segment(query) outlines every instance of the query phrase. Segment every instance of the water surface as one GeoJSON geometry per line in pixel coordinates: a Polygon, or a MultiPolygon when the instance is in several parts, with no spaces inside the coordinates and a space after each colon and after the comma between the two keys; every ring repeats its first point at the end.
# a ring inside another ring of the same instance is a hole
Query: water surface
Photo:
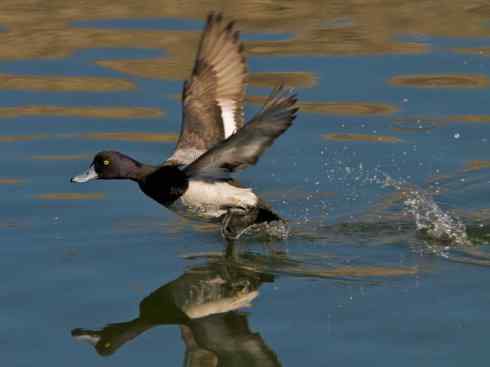
{"type": "Polygon", "coordinates": [[[440,366],[483,365],[487,358],[490,252],[489,149],[490,7],[481,1],[292,1],[208,1],[198,6],[193,2],[144,0],[65,2],[2,1],[0,5],[0,188],[1,288],[0,345],[3,365],[132,366],[136,364],[207,366],[286,366],[313,365],[440,366]],[[282,83],[298,89],[301,111],[294,126],[239,180],[255,189],[292,223],[292,235],[288,241],[267,243],[260,239],[243,240],[236,248],[226,248],[215,226],[182,220],[145,197],[131,182],[98,182],[81,186],[69,184],[69,177],[87,167],[93,153],[103,149],[117,149],[145,162],[158,164],[172,152],[181,117],[179,98],[182,81],[190,72],[203,21],[210,10],[221,10],[241,28],[250,68],[247,115],[253,114],[273,86],[282,83]],[[95,348],[78,340],[95,341],[95,348]]]}

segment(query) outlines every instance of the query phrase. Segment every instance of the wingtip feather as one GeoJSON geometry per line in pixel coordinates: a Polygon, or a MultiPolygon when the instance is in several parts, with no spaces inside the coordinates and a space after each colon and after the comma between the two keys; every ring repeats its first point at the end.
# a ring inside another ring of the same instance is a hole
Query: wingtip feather
{"type": "Polygon", "coordinates": [[[233,29],[236,23],[237,22],[233,20],[231,21],[226,25],[225,30],[228,32],[232,32],[233,29]]]}

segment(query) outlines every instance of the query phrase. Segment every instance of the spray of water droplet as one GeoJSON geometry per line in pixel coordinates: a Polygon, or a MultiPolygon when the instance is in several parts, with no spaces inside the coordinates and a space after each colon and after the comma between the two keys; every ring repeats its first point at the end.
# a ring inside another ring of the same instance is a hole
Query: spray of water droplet
{"type": "Polygon", "coordinates": [[[415,220],[417,230],[427,235],[430,239],[439,241],[448,246],[452,246],[456,245],[467,246],[472,244],[468,237],[464,223],[455,216],[452,216],[440,208],[429,193],[419,188],[409,186],[404,182],[395,180],[386,175],[383,184],[386,187],[390,187],[402,192],[405,198],[404,203],[407,212],[413,216],[415,220]]]}
{"type": "MultiPolygon", "coordinates": [[[[329,151],[326,146],[321,152],[323,160],[323,170],[321,179],[322,185],[329,182],[342,189],[338,200],[347,204],[346,207],[356,207],[361,211],[365,203],[364,199],[363,190],[373,186],[394,189],[400,192],[403,198],[402,214],[407,214],[414,219],[416,230],[426,238],[425,243],[429,251],[445,256],[450,248],[473,245],[468,237],[465,225],[460,219],[441,208],[434,200],[430,192],[407,183],[413,180],[408,175],[403,179],[394,179],[385,173],[384,169],[386,165],[373,167],[365,167],[359,160],[355,151],[350,152],[350,156],[345,150],[340,152],[336,151],[329,151]]],[[[312,224],[311,219],[315,221],[316,211],[312,212],[307,207],[302,218],[302,223],[312,224]]],[[[335,213],[337,209],[330,199],[328,212],[335,213]]],[[[323,209],[325,216],[321,216],[323,221],[327,215],[327,204],[323,209]]],[[[319,177],[313,177],[312,182],[320,182],[319,177]]],[[[347,209],[347,214],[352,216],[352,212],[347,209]]],[[[392,168],[400,170],[398,164],[392,168]]],[[[368,200],[367,205],[373,202],[368,200]]],[[[411,149],[416,150],[416,145],[411,149]]],[[[307,198],[306,202],[312,202],[307,198]]]]}

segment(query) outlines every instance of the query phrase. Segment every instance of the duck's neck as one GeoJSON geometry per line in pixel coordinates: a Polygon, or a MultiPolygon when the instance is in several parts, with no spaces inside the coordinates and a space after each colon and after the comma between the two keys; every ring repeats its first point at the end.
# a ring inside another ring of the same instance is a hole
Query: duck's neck
{"type": "Polygon", "coordinates": [[[145,164],[142,163],[127,155],[117,152],[111,152],[118,158],[117,171],[113,173],[108,177],[104,176],[101,178],[112,179],[128,179],[133,181],[140,182],[149,174],[157,169],[157,167],[145,164]]]}
{"type": "Polygon", "coordinates": [[[128,178],[133,181],[140,183],[149,175],[157,170],[157,167],[150,165],[144,164],[138,163],[140,162],[135,161],[136,165],[132,168],[128,175],[128,178]]]}
{"type": "Polygon", "coordinates": [[[138,182],[141,189],[144,193],[161,204],[168,207],[174,203],[178,198],[182,196],[187,189],[189,184],[187,176],[177,166],[165,165],[152,170],[140,180],[138,182]]]}

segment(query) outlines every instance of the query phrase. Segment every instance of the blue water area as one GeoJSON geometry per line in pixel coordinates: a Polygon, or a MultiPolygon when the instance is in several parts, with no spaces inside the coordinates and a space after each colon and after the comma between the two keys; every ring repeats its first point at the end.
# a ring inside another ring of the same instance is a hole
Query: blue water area
{"type": "MultiPolygon", "coordinates": [[[[149,62],[174,57],[170,51],[141,45],[111,46],[107,39],[98,47],[84,38],[86,29],[125,33],[136,31],[200,31],[205,21],[185,6],[148,17],[144,1],[133,6],[122,4],[115,16],[65,3],[52,24],[52,9],[42,4],[32,12],[20,7],[11,9],[23,22],[23,32],[14,32],[18,23],[0,25],[1,34],[11,32],[23,46],[40,31],[48,38],[64,23],[78,46],[67,57],[0,58],[0,75],[13,78],[12,85],[0,78],[0,203],[0,305],[0,345],[2,365],[132,366],[139,364],[202,366],[294,366],[303,365],[450,366],[485,365],[488,328],[490,214],[488,197],[490,179],[488,87],[490,58],[480,55],[452,52],[453,47],[480,47],[488,45],[488,19],[478,28],[461,28],[460,38],[434,15],[432,27],[419,25],[415,13],[404,13],[412,22],[361,23],[356,5],[342,11],[332,4],[333,19],[314,8],[299,18],[312,20],[299,26],[292,10],[278,2],[228,11],[248,28],[244,39],[268,47],[275,42],[286,47],[282,52],[247,54],[249,73],[310,73],[315,83],[296,83],[301,108],[293,126],[267,150],[256,165],[239,174],[240,184],[253,189],[290,222],[291,234],[286,241],[269,241],[259,236],[241,239],[231,247],[221,238],[219,225],[205,225],[181,218],[145,196],[133,182],[121,180],[71,184],[70,177],[87,169],[95,153],[104,149],[119,150],[143,162],[159,164],[173,153],[174,142],[145,141],[132,133],[176,134],[180,131],[182,82],[179,75],[171,78],[120,71],[96,63],[103,60],[149,62]],[[99,77],[119,79],[132,83],[129,90],[73,90],[62,81],[50,88],[29,85],[29,77],[48,78],[99,77]],[[468,77],[475,83],[470,87],[453,80],[450,85],[398,84],[392,78],[424,75],[468,77]],[[420,42],[428,47],[425,53],[380,52],[382,42],[420,42]],[[96,115],[89,110],[145,108],[163,115],[96,115]],[[125,133],[122,139],[94,138],[97,133],[125,133]],[[67,116],[41,110],[53,106],[72,110],[67,116]],[[288,42],[304,42],[304,48],[287,49],[288,42]],[[338,30],[337,38],[321,33],[329,28],[338,30]],[[351,44],[357,45],[362,52],[348,51],[351,44]],[[15,77],[26,78],[22,85],[15,77]],[[88,113],[73,112],[74,107],[88,113]]],[[[270,87],[250,85],[249,95],[268,95],[270,87]]],[[[247,117],[258,111],[258,105],[246,105],[247,117]]],[[[178,61],[190,65],[193,53],[178,61]]]]}

